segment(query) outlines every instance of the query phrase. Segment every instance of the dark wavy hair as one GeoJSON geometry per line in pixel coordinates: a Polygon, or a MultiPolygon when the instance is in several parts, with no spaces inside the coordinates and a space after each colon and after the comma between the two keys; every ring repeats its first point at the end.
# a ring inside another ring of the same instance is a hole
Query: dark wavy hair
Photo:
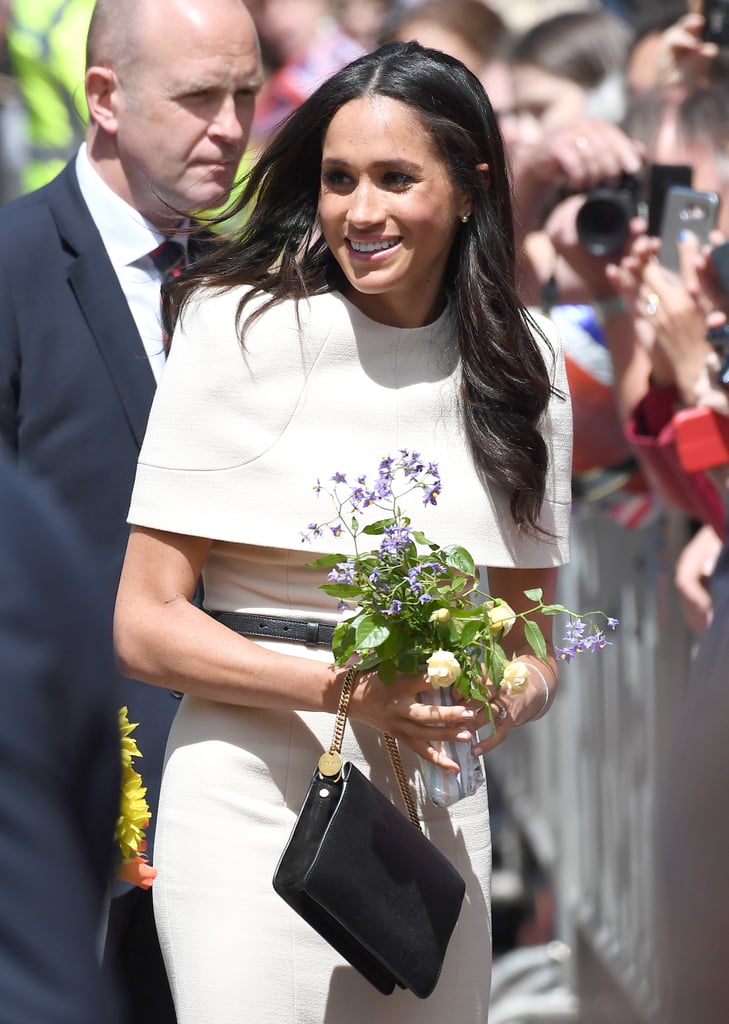
{"type": "Polygon", "coordinates": [[[262,292],[270,297],[256,316],[275,303],[341,288],[345,278],[318,228],[318,208],[323,140],[331,119],[344,104],[364,96],[381,95],[402,102],[415,112],[448,167],[454,187],[473,196],[470,222],[460,226],[447,264],[445,284],[454,312],[462,371],[461,406],[466,433],[477,471],[509,494],[512,517],[518,525],[540,532],[538,522],[545,491],[548,452],[538,426],[552,393],[549,378],[531,323],[516,294],[511,192],[502,140],[490,102],[478,79],[455,58],[415,43],[392,42],[354,61],[329,79],[287,119],[250,170],[233,212],[250,211],[244,226],[220,242],[165,293],[166,323],[170,331],[193,290],[201,286],[224,289],[244,284],[252,286],[238,308],[238,325],[242,333],[244,306],[262,292]],[[481,162],[490,165],[488,179],[476,169],[481,162]]]}

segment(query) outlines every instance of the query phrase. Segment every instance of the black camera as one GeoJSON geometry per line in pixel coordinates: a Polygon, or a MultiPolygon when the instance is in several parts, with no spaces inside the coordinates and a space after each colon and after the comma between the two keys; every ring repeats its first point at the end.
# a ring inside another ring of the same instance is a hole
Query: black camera
{"type": "Polygon", "coordinates": [[[577,213],[576,222],[577,237],[582,248],[593,255],[602,257],[611,255],[621,249],[629,238],[631,219],[640,213],[643,193],[643,184],[640,176],[624,174],[616,187],[601,186],[589,191],[583,204],[577,213]]]}
{"type": "Polygon", "coordinates": [[[636,175],[624,174],[616,187],[600,186],[590,191],[577,215],[576,226],[579,242],[585,250],[596,256],[609,256],[621,249],[629,239],[631,218],[637,215],[647,217],[647,233],[652,236],[660,235],[666,197],[672,187],[679,186],[690,188],[692,184],[692,166],[684,164],[651,164],[636,175]]]}

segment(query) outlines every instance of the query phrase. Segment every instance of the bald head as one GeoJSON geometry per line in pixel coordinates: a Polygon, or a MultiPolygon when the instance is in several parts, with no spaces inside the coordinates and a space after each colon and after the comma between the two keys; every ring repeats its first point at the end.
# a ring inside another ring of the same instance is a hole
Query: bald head
{"type": "Polygon", "coordinates": [[[96,0],[89,26],[86,49],[86,67],[101,65],[117,68],[125,55],[133,52],[134,32],[140,17],[140,11],[145,5],[145,0],[96,0]]]}
{"type": "Polygon", "coordinates": [[[198,22],[206,7],[217,5],[243,7],[247,15],[247,9],[243,0],[96,0],[89,27],[86,50],[86,68],[96,65],[112,67],[120,74],[126,74],[143,55],[144,51],[142,45],[147,34],[153,35],[159,27],[162,31],[171,20],[198,22]]]}

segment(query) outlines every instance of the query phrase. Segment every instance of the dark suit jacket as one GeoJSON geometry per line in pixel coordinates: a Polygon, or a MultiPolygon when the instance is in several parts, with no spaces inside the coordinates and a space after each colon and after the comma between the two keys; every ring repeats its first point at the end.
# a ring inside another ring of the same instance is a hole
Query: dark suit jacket
{"type": "MultiPolygon", "coordinates": [[[[0,209],[0,433],[24,469],[46,482],[80,530],[100,578],[100,599],[106,608],[115,593],[128,535],[126,519],[138,455],[155,387],[153,374],[121,288],[79,189],[72,163],[51,184],[0,209]]],[[[142,723],[135,734],[144,757],[140,765],[151,806],[156,807],[164,745],[178,703],[169,691],[133,681],[124,682],[121,700],[129,706],[129,721],[142,723]]],[[[147,836],[153,837],[154,820],[147,836]]]]}
{"type": "Polygon", "coordinates": [[[99,966],[99,939],[114,858],[113,837],[119,802],[120,767],[116,680],[108,611],[99,600],[93,574],[79,539],[51,505],[48,495],[30,487],[1,458],[0,463],[0,813],[0,1018],[4,1024],[111,1024],[118,1019],[99,966]]]}

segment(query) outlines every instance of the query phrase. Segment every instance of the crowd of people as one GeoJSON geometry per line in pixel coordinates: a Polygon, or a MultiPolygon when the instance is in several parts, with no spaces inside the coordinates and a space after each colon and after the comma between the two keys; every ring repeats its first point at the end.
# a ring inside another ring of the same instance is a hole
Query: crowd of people
{"type": "MultiPolygon", "coordinates": [[[[649,5],[573,4],[524,28],[484,0],[31,0],[3,0],[6,62],[27,108],[22,195],[0,208],[0,439],[23,474],[38,479],[84,550],[99,598],[94,611],[67,572],[66,593],[112,650],[112,602],[121,680],[98,651],[99,685],[137,721],[150,807],[149,851],[160,874],[151,891],[111,883],[110,910],[100,884],[99,835],[91,836],[93,885],[75,889],[88,920],[97,911],[124,1022],[219,1024],[240,1019],[337,1022],[343,1017],[487,1021],[489,990],[489,847],[487,792],[446,809],[422,808],[427,831],[467,878],[468,898],[437,991],[423,1006],[404,990],[384,1002],[276,898],[269,882],[336,708],[343,675],[326,646],[282,639],[281,620],[335,625],[339,617],[295,541],[315,511],[305,492],[330,467],[375,465],[388,450],[415,446],[454,483],[433,512],[434,528],[466,545],[488,572],[489,587],[519,612],[528,588],[555,595],[558,566],[567,561],[570,502],[639,530],[670,508],[685,516],[687,541],[674,580],[698,647],[656,821],[664,1023],[724,1021],[729,998],[722,961],[728,828],[722,824],[724,664],[729,611],[726,534],[729,432],[729,70],[726,50],[707,36],[700,0],[649,5]],[[247,624],[231,630],[209,613],[242,614],[247,624]],[[251,633],[251,615],[267,618],[267,634],[251,633]]],[[[414,780],[418,756],[453,769],[431,742],[434,729],[483,753],[549,709],[558,685],[555,652],[538,659],[517,627],[504,644],[524,670],[524,690],[498,698],[492,738],[483,739],[483,710],[469,702],[424,711],[422,677],[399,676],[388,690],[363,671],[353,696],[348,756],[389,792],[378,733],[395,734],[414,780]]],[[[97,1020],[101,986],[86,932],[78,938],[85,975],[63,977],[59,950],[1,962],[0,975],[34,970],[44,985],[13,985],[13,1021],[47,1021],[97,1020]]],[[[38,612],[19,602],[16,617],[34,617],[60,679],[70,634],[58,635],[41,570],[32,569],[38,612]]],[[[31,492],[7,507],[6,539],[18,559],[33,517],[31,492]]],[[[0,646],[18,666],[40,639],[2,624],[0,646]]]]}

